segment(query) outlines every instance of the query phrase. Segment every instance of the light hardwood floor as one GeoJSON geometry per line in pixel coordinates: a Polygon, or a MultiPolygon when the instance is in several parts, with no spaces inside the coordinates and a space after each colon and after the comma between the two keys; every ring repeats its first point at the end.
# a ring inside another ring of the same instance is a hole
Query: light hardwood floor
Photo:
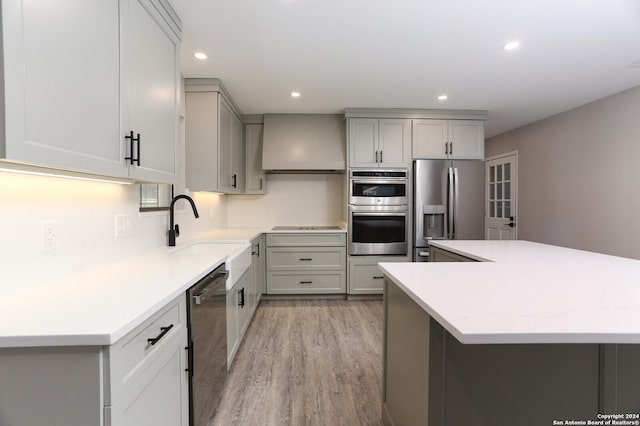
{"type": "Polygon", "coordinates": [[[305,425],[382,425],[381,414],[383,313],[382,300],[351,301],[341,300],[272,300],[262,301],[234,361],[213,426],[252,425],[300,426],[305,425]]]}

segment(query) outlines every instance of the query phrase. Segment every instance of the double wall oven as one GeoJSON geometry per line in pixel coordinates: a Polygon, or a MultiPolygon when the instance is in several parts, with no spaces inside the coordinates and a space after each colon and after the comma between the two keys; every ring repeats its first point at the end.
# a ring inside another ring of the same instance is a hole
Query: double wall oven
{"type": "Polygon", "coordinates": [[[408,185],[407,171],[402,169],[388,170],[376,169],[372,170],[354,170],[350,171],[349,192],[349,255],[375,256],[380,255],[406,255],[408,251],[408,185]]]}

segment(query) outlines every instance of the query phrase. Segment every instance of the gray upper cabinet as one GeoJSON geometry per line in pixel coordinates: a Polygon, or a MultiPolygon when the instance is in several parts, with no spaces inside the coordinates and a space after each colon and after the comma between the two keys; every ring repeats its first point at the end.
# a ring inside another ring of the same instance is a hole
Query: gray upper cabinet
{"type": "Polygon", "coordinates": [[[180,22],[165,0],[124,0],[107,2],[96,0],[61,0],[52,4],[31,0],[2,2],[2,33],[5,125],[4,133],[0,138],[0,156],[6,160],[109,176],[130,177],[159,182],[173,182],[176,178],[176,160],[178,128],[179,52],[180,22]],[[134,144],[134,159],[141,153],[140,165],[130,165],[130,142],[123,137],[130,131],[141,134],[141,145],[134,144]]]}
{"type": "Polygon", "coordinates": [[[413,132],[412,155],[413,159],[444,159],[448,158],[459,159],[484,159],[484,121],[478,120],[447,120],[425,119],[413,119],[413,132]]]}
{"type": "Polygon", "coordinates": [[[122,177],[126,173],[124,144],[120,142],[119,9],[117,1],[88,0],[84,1],[59,1],[48,6],[38,1],[2,1],[2,39],[4,52],[3,59],[5,130],[2,140],[2,156],[6,159],[66,169],[86,171],[122,177]]]}
{"type": "Polygon", "coordinates": [[[227,193],[242,193],[244,189],[244,165],[242,131],[242,123],[239,117],[233,110],[228,101],[224,97],[220,97],[220,110],[219,114],[220,126],[218,174],[219,191],[227,193]]]}
{"type": "Polygon", "coordinates": [[[246,124],[244,129],[245,131],[244,137],[245,145],[245,193],[250,194],[266,194],[266,183],[265,174],[262,165],[263,131],[263,124],[246,124]]]}
{"type": "Polygon", "coordinates": [[[386,119],[352,118],[348,120],[349,132],[349,167],[407,167],[411,161],[411,119],[386,119]]]}
{"type": "MultiPolygon", "coordinates": [[[[123,134],[129,134],[132,130],[135,135],[140,134],[140,142],[134,144],[134,164],[130,166],[130,176],[141,180],[159,182],[175,183],[177,178],[179,127],[180,55],[180,39],[150,0],[125,0],[122,8],[126,11],[123,15],[123,87],[123,134]]],[[[131,157],[131,142],[125,139],[125,152],[131,157]]]]}
{"type": "Polygon", "coordinates": [[[239,113],[217,79],[185,79],[186,127],[186,182],[189,189],[199,191],[212,191],[228,193],[242,193],[244,189],[244,148],[242,124],[239,113]]]}

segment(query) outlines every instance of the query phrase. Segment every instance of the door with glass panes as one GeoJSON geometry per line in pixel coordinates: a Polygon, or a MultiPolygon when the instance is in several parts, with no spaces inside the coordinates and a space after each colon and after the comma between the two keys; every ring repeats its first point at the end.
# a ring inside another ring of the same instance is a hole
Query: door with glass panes
{"type": "Polygon", "coordinates": [[[486,181],[485,194],[486,203],[485,208],[485,240],[517,240],[517,152],[505,155],[488,159],[485,163],[485,177],[486,181]]]}

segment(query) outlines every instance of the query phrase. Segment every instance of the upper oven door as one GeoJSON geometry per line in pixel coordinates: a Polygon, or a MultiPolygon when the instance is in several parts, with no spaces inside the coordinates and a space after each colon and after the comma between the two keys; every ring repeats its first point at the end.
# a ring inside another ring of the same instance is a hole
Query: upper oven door
{"type": "Polygon", "coordinates": [[[402,178],[398,179],[361,178],[352,178],[350,182],[350,195],[349,204],[354,205],[407,205],[407,180],[402,178]]]}

